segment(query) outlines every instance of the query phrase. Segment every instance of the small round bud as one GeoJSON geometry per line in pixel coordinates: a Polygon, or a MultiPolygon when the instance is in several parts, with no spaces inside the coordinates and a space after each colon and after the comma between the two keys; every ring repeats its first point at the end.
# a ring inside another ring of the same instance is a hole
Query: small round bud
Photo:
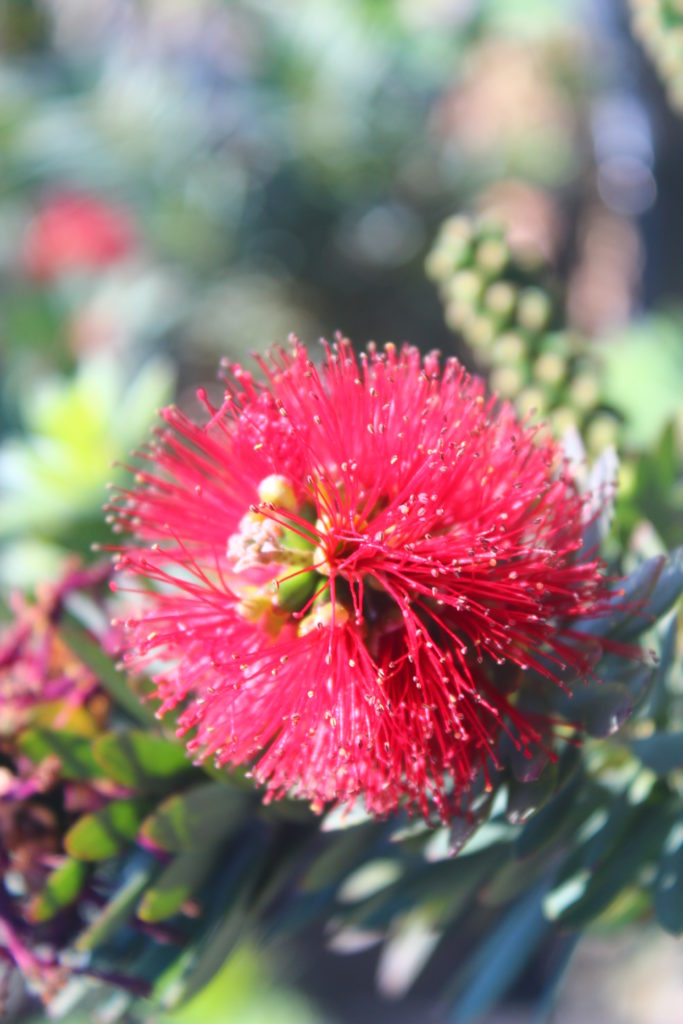
{"type": "Polygon", "coordinates": [[[554,385],[558,384],[566,377],[567,369],[567,364],[565,359],[557,353],[551,352],[543,352],[536,360],[533,366],[532,373],[536,380],[546,385],[554,385]]]}
{"type": "Polygon", "coordinates": [[[328,559],[328,554],[326,548],[322,545],[318,545],[315,549],[312,555],[312,561],[316,571],[326,576],[331,576],[332,568],[328,559]]]}
{"type": "Polygon", "coordinates": [[[552,315],[552,303],[546,292],[539,288],[532,288],[521,290],[517,310],[517,320],[521,327],[535,333],[542,331],[547,327],[552,315]]]}
{"type": "Polygon", "coordinates": [[[497,335],[496,325],[492,318],[482,313],[474,316],[466,326],[466,339],[471,346],[479,350],[489,348],[497,335]]]}
{"type": "Polygon", "coordinates": [[[477,245],[475,253],[475,260],[478,267],[489,277],[494,277],[500,274],[507,264],[509,257],[509,248],[502,238],[491,237],[483,240],[477,245]]]}
{"type": "Polygon", "coordinates": [[[453,215],[444,221],[440,230],[440,238],[449,241],[460,240],[466,242],[472,241],[472,224],[469,218],[463,215],[453,215]]]}
{"type": "Polygon", "coordinates": [[[570,408],[566,406],[559,406],[550,413],[549,420],[553,432],[556,437],[562,437],[568,430],[577,426],[577,420],[576,413],[570,408]]]}
{"type": "Polygon", "coordinates": [[[264,617],[270,613],[272,605],[272,598],[260,588],[253,587],[248,591],[236,605],[236,610],[238,614],[242,618],[249,622],[254,623],[261,621],[264,617]]]}
{"type": "Polygon", "coordinates": [[[633,497],[635,494],[637,486],[637,471],[633,460],[620,460],[618,474],[618,493],[621,499],[633,497]]]}
{"type": "Polygon", "coordinates": [[[453,275],[446,286],[446,291],[449,299],[459,302],[475,304],[480,300],[484,287],[483,278],[474,270],[463,270],[453,275]]]}
{"type": "Polygon", "coordinates": [[[317,628],[342,627],[349,621],[349,613],[343,606],[338,603],[327,602],[318,606],[300,622],[298,629],[298,635],[302,637],[310,633],[317,628]]]}
{"type": "Polygon", "coordinates": [[[609,413],[604,412],[596,415],[590,422],[586,431],[586,441],[589,448],[593,453],[601,452],[604,448],[616,444],[619,431],[619,422],[616,417],[609,413]]]}
{"type": "Polygon", "coordinates": [[[517,291],[513,284],[502,280],[493,282],[487,289],[484,296],[484,303],[489,311],[502,320],[507,320],[512,314],[514,310],[517,298],[517,291]]]}
{"type": "Polygon", "coordinates": [[[578,375],[572,382],[569,388],[569,397],[575,407],[580,410],[586,411],[594,408],[599,399],[599,384],[594,373],[585,372],[578,375]]]}
{"type": "Polygon", "coordinates": [[[499,336],[496,340],[493,347],[492,353],[494,361],[499,364],[510,364],[522,362],[526,355],[528,347],[527,342],[524,336],[516,332],[508,331],[499,336]]]}
{"type": "Polygon", "coordinates": [[[516,366],[500,366],[493,371],[490,378],[490,383],[492,390],[496,392],[503,398],[511,398],[518,394],[524,385],[524,376],[522,370],[516,366]]]}
{"type": "Polygon", "coordinates": [[[515,404],[518,411],[523,417],[533,413],[541,415],[547,410],[547,397],[544,391],[537,387],[527,387],[518,395],[515,404]]]}
{"type": "Polygon", "coordinates": [[[296,511],[298,505],[292,484],[283,476],[276,474],[272,474],[263,479],[258,486],[258,496],[261,502],[272,504],[288,511],[296,511]]]}
{"type": "Polygon", "coordinates": [[[443,244],[437,244],[427,255],[425,259],[425,272],[428,278],[437,282],[445,281],[457,266],[452,254],[443,244]]]}
{"type": "Polygon", "coordinates": [[[473,315],[473,307],[470,303],[462,301],[452,301],[445,306],[444,318],[446,325],[454,331],[459,332],[463,331],[473,315]]]}

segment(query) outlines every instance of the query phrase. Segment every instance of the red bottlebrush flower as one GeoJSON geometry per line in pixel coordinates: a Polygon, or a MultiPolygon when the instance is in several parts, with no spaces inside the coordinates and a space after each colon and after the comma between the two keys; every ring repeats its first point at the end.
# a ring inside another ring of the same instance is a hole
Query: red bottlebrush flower
{"type": "Polygon", "coordinates": [[[586,674],[595,648],[583,647],[576,622],[600,611],[607,591],[599,561],[580,561],[583,505],[553,440],[518,422],[510,405],[485,396],[484,384],[454,361],[391,345],[356,356],[347,340],[338,340],[319,371],[300,344],[259,361],[266,380],[259,384],[237,364],[228,368],[225,399],[218,409],[199,391],[210,420],[200,427],[173,406],[163,411],[166,426],[146,451],[132,491],[122,491],[111,506],[118,528],[134,535],[130,545],[121,549],[118,565],[143,582],[146,605],[128,621],[127,663],[152,672],[162,714],[175,708],[190,751],[221,764],[248,764],[270,799],[292,794],[310,800],[315,808],[363,797],[370,812],[383,815],[400,804],[448,820],[477,776],[493,760],[502,729],[524,750],[540,741],[538,720],[521,712],[510,698],[510,679],[528,665],[556,683],[565,665],[586,674]]]}
{"type": "Polygon", "coordinates": [[[23,246],[23,264],[28,274],[36,280],[50,282],[68,273],[101,269],[129,256],[137,241],[131,220],[122,210],[86,194],[60,193],[50,198],[38,211],[27,228],[23,246]]]}

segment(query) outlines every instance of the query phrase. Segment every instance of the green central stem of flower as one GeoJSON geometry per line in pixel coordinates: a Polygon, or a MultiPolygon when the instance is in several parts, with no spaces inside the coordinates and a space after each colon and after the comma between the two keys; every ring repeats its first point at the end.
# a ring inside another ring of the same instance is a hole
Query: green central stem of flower
{"type": "MultiPolygon", "coordinates": [[[[369,515],[354,523],[351,532],[340,531],[310,499],[297,497],[293,485],[285,477],[273,476],[264,479],[258,489],[259,503],[245,513],[236,532],[228,538],[227,552],[234,572],[243,577],[243,584],[237,588],[241,598],[237,607],[239,614],[249,621],[260,624],[268,635],[277,637],[286,624],[295,625],[301,636],[326,623],[343,624],[352,619],[358,624],[374,624],[375,628],[400,621],[400,611],[379,582],[370,573],[360,582],[355,555],[361,542],[357,532],[368,526],[369,515]],[[271,570],[266,582],[251,582],[264,578],[264,570],[271,570]]],[[[382,507],[378,502],[372,513],[382,507]]]]}
{"type": "Polygon", "coordinates": [[[284,478],[273,476],[263,481],[258,490],[261,504],[253,507],[242,517],[238,530],[228,538],[227,554],[236,573],[244,576],[244,584],[240,591],[239,613],[249,621],[261,623],[269,634],[276,636],[288,620],[297,620],[303,633],[309,632],[308,626],[314,617],[317,623],[326,606],[332,607],[332,592],[334,592],[335,621],[347,621],[352,612],[353,602],[349,583],[332,570],[331,559],[337,563],[353,552],[353,541],[339,543],[332,555],[325,542],[326,524],[318,519],[315,506],[306,500],[297,501],[292,486],[284,478]],[[265,584],[248,583],[249,571],[273,567],[273,577],[265,584]],[[329,585],[333,576],[334,586],[329,585]]]}

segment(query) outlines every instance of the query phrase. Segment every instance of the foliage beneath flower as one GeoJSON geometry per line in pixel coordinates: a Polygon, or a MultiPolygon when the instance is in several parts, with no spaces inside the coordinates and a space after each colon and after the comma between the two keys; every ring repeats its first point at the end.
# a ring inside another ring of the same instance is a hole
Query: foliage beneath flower
{"type": "MultiPolygon", "coordinates": [[[[596,670],[604,682],[587,684],[568,673],[563,680],[568,693],[547,686],[543,676],[529,671],[517,702],[583,723],[584,747],[559,738],[553,744],[557,760],[541,755],[528,760],[509,743],[501,747],[501,767],[492,777],[493,790],[475,795],[467,813],[435,831],[405,816],[378,822],[358,808],[330,814],[321,822],[290,800],[258,811],[258,799],[237,775],[207,773],[188,764],[180,744],[132,722],[128,712],[116,704],[94,716],[91,701],[107,701],[117,675],[101,646],[67,609],[84,609],[85,592],[63,590],[61,614],[50,604],[51,671],[58,671],[66,651],[97,652],[97,674],[70,652],[70,663],[97,686],[63,718],[52,704],[33,704],[16,738],[2,740],[5,769],[0,821],[20,821],[32,834],[16,833],[9,847],[13,871],[3,873],[1,941],[29,982],[73,1015],[93,999],[91,978],[100,978],[100,995],[113,981],[126,994],[119,1009],[135,1008],[135,994],[153,989],[164,1005],[180,1005],[202,989],[246,935],[257,934],[271,944],[327,919],[329,947],[348,952],[381,942],[377,971],[380,988],[396,996],[412,983],[437,945],[448,942],[462,965],[443,992],[461,1021],[480,1014],[503,994],[542,945],[563,956],[586,926],[609,928],[654,914],[674,934],[683,931],[683,864],[681,855],[683,705],[680,698],[681,658],[674,607],[683,589],[683,551],[640,564],[623,584],[630,603],[615,601],[614,614],[584,625],[587,636],[633,642],[639,635],[659,653],[649,664],[628,666],[609,655],[596,670]],[[392,965],[400,955],[400,975],[392,965]]],[[[34,606],[23,645],[8,644],[14,675],[35,664],[41,620],[34,606]]]]}

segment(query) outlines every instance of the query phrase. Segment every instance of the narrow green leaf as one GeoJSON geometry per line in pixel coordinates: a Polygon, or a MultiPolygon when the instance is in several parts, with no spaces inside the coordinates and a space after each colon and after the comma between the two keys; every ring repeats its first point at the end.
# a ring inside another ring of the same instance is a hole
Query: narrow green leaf
{"type": "Polygon", "coordinates": [[[545,804],[553,795],[557,787],[557,768],[556,764],[548,763],[537,779],[526,782],[520,782],[513,778],[508,781],[508,799],[505,813],[508,821],[513,824],[521,824],[525,822],[545,804]]]}
{"type": "MultiPolygon", "coordinates": [[[[488,820],[495,794],[495,788],[488,793],[482,787],[480,792],[476,793],[469,804],[462,808],[459,816],[454,818],[448,828],[448,841],[443,855],[453,857],[459,854],[488,820]]],[[[430,838],[426,846],[431,847],[434,840],[430,838]]]]}
{"type": "Polygon", "coordinates": [[[652,619],[644,620],[641,609],[645,609],[652,596],[658,580],[663,571],[667,557],[660,555],[643,561],[624,579],[610,602],[611,613],[586,622],[579,627],[582,632],[600,635],[616,632],[624,639],[635,636],[652,623],[652,619]]]}
{"type": "Polygon", "coordinates": [[[77,735],[90,740],[100,732],[100,728],[96,719],[87,707],[81,704],[69,705],[62,700],[53,700],[34,705],[30,710],[28,718],[27,727],[45,729],[77,735]]]}
{"type": "Polygon", "coordinates": [[[650,736],[645,738],[631,740],[628,745],[637,758],[647,767],[661,776],[683,766],[683,731],[676,732],[657,732],[650,736]]]}
{"type": "Polygon", "coordinates": [[[670,697],[669,684],[669,678],[676,662],[678,627],[678,615],[674,612],[658,624],[657,632],[659,663],[647,708],[644,711],[645,716],[651,719],[660,727],[665,726],[668,720],[668,705],[670,697]]]}
{"type": "Polygon", "coordinates": [[[577,692],[569,705],[570,709],[568,717],[573,721],[580,723],[589,735],[599,738],[605,738],[617,732],[630,716],[633,710],[634,699],[626,687],[618,684],[606,684],[600,687],[591,687],[584,692],[577,692]]]}
{"type": "Polygon", "coordinates": [[[350,809],[344,805],[335,807],[323,817],[320,826],[322,832],[335,832],[357,827],[370,823],[375,819],[366,811],[361,802],[357,802],[350,809]]]}
{"type": "MultiPolygon", "coordinates": [[[[480,817],[473,815],[471,817],[463,816],[455,819],[449,827],[448,844],[448,853],[452,856],[456,856],[463,848],[481,825],[486,815],[480,817]]],[[[487,814],[490,807],[490,802],[485,811],[487,814]]]]}
{"type": "Polygon", "coordinates": [[[591,930],[605,934],[622,932],[625,927],[645,918],[651,916],[652,904],[652,898],[651,893],[641,886],[634,884],[626,886],[619,891],[615,897],[606,907],[591,923],[591,930]]]}
{"type": "Polygon", "coordinates": [[[168,798],[145,820],[140,831],[142,837],[154,845],[169,852],[178,852],[205,844],[216,844],[221,842],[243,822],[245,813],[249,805],[249,799],[242,793],[220,782],[208,782],[168,798]]]}
{"type": "Polygon", "coordinates": [[[463,972],[464,985],[453,1008],[451,1018],[455,1024],[464,1024],[481,1016],[493,1007],[512,985],[539,946],[549,927],[542,913],[542,900],[545,887],[533,890],[518,902],[479,946],[463,972]]]}
{"type": "Polygon", "coordinates": [[[524,825],[515,842],[515,852],[518,857],[527,857],[547,843],[551,841],[571,824],[570,817],[576,818],[576,814],[571,815],[572,810],[584,816],[590,813],[588,809],[581,810],[576,803],[584,776],[577,770],[578,756],[571,750],[564,762],[560,764],[560,779],[557,791],[524,825]]]}
{"type": "Polygon", "coordinates": [[[114,856],[127,846],[138,834],[140,825],[149,806],[149,802],[142,798],[132,798],[112,801],[98,811],[84,815],[69,829],[64,838],[64,844],[67,851],[75,859],[87,861],[98,861],[114,856]]]}
{"type": "Polygon", "coordinates": [[[94,759],[107,777],[122,785],[141,791],[158,789],[174,777],[192,771],[193,767],[188,760],[183,746],[164,737],[137,730],[106,733],[94,742],[92,750],[94,759]]]}
{"type": "Polygon", "coordinates": [[[577,898],[556,916],[561,924],[570,927],[584,927],[605,910],[625,886],[631,883],[640,869],[659,853],[662,844],[671,825],[671,811],[666,805],[656,804],[643,806],[629,831],[613,849],[611,855],[602,861],[590,876],[582,890],[577,890],[577,898]]]}
{"type": "Polygon", "coordinates": [[[93,757],[91,740],[72,732],[42,728],[32,728],[24,731],[19,737],[19,746],[23,754],[36,763],[51,755],[59,758],[63,777],[71,779],[91,779],[102,775],[101,770],[93,757]]]}
{"type": "Polygon", "coordinates": [[[605,794],[601,792],[601,798],[574,837],[576,845],[569,870],[573,871],[576,866],[592,869],[619,847],[628,833],[635,827],[641,813],[641,809],[632,805],[625,794],[611,799],[605,794]]]}
{"type": "Polygon", "coordinates": [[[101,945],[118,932],[133,916],[135,907],[145,889],[158,870],[158,866],[151,859],[134,872],[85,931],[80,934],[75,943],[76,949],[81,952],[87,952],[101,945]]]}
{"type": "Polygon", "coordinates": [[[300,883],[302,891],[313,891],[337,884],[363,860],[367,852],[377,841],[377,830],[371,825],[365,825],[353,830],[336,835],[332,838],[306,871],[300,883]]]}
{"type": "Polygon", "coordinates": [[[679,547],[666,556],[659,556],[644,563],[629,577],[629,581],[639,574],[645,576],[650,569],[652,584],[650,588],[644,587],[632,594],[627,590],[627,599],[643,603],[642,608],[635,610],[622,622],[617,624],[617,633],[620,639],[633,639],[640,633],[652,627],[655,622],[670,609],[683,591],[683,547],[679,547]]]}
{"type": "Polygon", "coordinates": [[[676,935],[683,933],[683,828],[679,822],[675,829],[677,833],[675,845],[662,859],[655,885],[655,907],[659,921],[666,930],[676,935]]]}
{"type": "Polygon", "coordinates": [[[540,875],[547,862],[545,851],[540,851],[531,859],[512,859],[502,865],[492,876],[483,888],[477,893],[477,901],[483,906],[491,908],[502,908],[510,905],[529,891],[530,886],[540,875]]]}
{"type": "Polygon", "coordinates": [[[219,853],[216,846],[211,845],[188,850],[177,855],[146,891],[137,909],[137,916],[142,920],[148,922],[157,922],[167,919],[179,911],[183,905],[206,880],[216,863],[219,853]]]}
{"type": "Polygon", "coordinates": [[[359,901],[343,911],[344,921],[366,929],[385,928],[399,914],[412,910],[418,904],[430,914],[434,922],[440,923],[455,917],[476,894],[481,884],[499,868],[508,855],[508,844],[498,843],[474,855],[433,863],[423,862],[394,883],[377,893],[359,901]]]}
{"type": "Polygon", "coordinates": [[[646,610],[649,616],[656,620],[669,610],[683,592],[683,546],[675,549],[668,554],[665,565],[658,579],[646,610]]]}
{"type": "Polygon", "coordinates": [[[204,932],[204,939],[189,954],[185,968],[180,976],[175,978],[162,998],[165,1005],[173,1008],[187,1001],[204,988],[226,961],[236,944],[247,939],[252,925],[251,903],[262,878],[263,869],[269,855],[269,850],[261,840],[260,844],[246,842],[231,860],[227,873],[221,880],[222,889],[216,892],[212,908],[212,923],[204,932]]]}
{"type": "Polygon", "coordinates": [[[535,782],[546,768],[549,762],[548,754],[542,750],[537,750],[531,753],[526,749],[518,749],[513,747],[508,757],[509,766],[515,779],[520,783],[535,782]]]}
{"type": "Polygon", "coordinates": [[[101,685],[109,694],[120,708],[126,712],[132,719],[145,727],[156,723],[154,712],[133,691],[125,673],[117,670],[112,660],[102,649],[98,643],[89,636],[74,617],[66,616],[60,625],[60,636],[76,656],[93,671],[101,685]]]}
{"type": "Polygon", "coordinates": [[[82,861],[68,858],[49,875],[42,891],[31,900],[29,913],[32,920],[36,922],[44,922],[49,920],[62,910],[71,905],[77,898],[88,875],[88,866],[82,861]]]}
{"type": "Polygon", "coordinates": [[[551,1024],[555,1016],[555,1011],[558,995],[575,949],[580,940],[581,935],[575,932],[559,937],[554,937],[553,949],[550,953],[551,962],[549,975],[543,986],[543,990],[537,1000],[532,1024],[551,1024]]]}

